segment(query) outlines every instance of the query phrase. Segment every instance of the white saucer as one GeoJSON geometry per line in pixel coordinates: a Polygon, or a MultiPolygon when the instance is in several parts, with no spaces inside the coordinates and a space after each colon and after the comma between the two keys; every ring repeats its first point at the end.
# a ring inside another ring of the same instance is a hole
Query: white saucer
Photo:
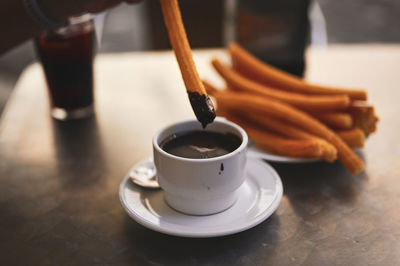
{"type": "Polygon", "coordinates": [[[246,167],[247,179],[239,189],[239,197],[236,203],[229,209],[216,214],[204,216],[197,216],[187,215],[176,211],[168,206],[164,200],[164,194],[162,190],[151,190],[142,188],[132,183],[127,173],[121,184],[119,192],[121,204],[131,218],[140,224],[150,229],[163,233],[177,236],[203,238],[227,235],[237,233],[246,230],[255,226],[267,219],[277,208],[282,198],[283,190],[282,184],[280,178],[274,169],[266,163],[253,158],[249,158],[246,167]]]}
{"type": "Polygon", "coordinates": [[[320,159],[306,158],[299,158],[282,156],[270,153],[267,152],[259,149],[255,146],[253,144],[249,144],[248,147],[247,153],[248,157],[260,159],[265,160],[272,162],[291,163],[307,163],[318,162],[322,160],[320,159]]]}

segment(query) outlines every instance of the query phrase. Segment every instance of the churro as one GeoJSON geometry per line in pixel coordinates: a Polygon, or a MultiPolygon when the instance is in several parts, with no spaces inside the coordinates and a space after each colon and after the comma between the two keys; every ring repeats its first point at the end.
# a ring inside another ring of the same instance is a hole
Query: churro
{"type": "Polygon", "coordinates": [[[293,139],[302,140],[312,140],[318,142],[321,150],[321,154],[320,158],[324,159],[325,161],[332,162],[337,159],[337,152],[336,148],[325,140],[315,136],[299,128],[280,120],[267,116],[261,116],[257,114],[243,113],[241,114],[246,120],[255,124],[261,129],[265,129],[270,131],[275,132],[282,136],[293,139]]]}
{"type": "Polygon", "coordinates": [[[285,103],[279,101],[256,95],[246,93],[226,92],[217,92],[212,94],[216,98],[219,108],[226,110],[235,110],[239,112],[248,112],[257,114],[263,116],[271,116],[288,122],[301,128],[306,131],[323,139],[335,146],[338,152],[338,159],[342,162],[352,175],[356,175],[362,171],[364,167],[364,163],[336,133],[308,114],[285,103]]]}
{"type": "Polygon", "coordinates": [[[256,80],[267,85],[295,92],[310,94],[330,95],[335,94],[347,94],[351,99],[358,100],[367,100],[367,94],[365,90],[359,89],[350,89],[319,85],[308,82],[261,61],[236,43],[229,44],[229,51],[232,58],[234,68],[239,72],[251,79],[256,80]]]}
{"type": "Polygon", "coordinates": [[[270,97],[290,104],[303,110],[312,112],[345,110],[349,107],[350,101],[349,97],[346,95],[309,95],[284,91],[267,86],[246,78],[220,61],[216,58],[214,58],[211,63],[217,71],[229,85],[229,87],[237,90],[261,95],[266,97],[270,97]]]}
{"type": "Polygon", "coordinates": [[[230,120],[238,124],[244,128],[249,136],[249,138],[253,141],[255,145],[262,149],[267,150],[279,155],[302,158],[323,158],[323,150],[320,142],[311,139],[305,140],[301,140],[289,139],[281,137],[275,134],[264,129],[260,129],[252,124],[236,115],[227,117],[230,120]]]}
{"type": "Polygon", "coordinates": [[[348,110],[348,111],[351,115],[354,122],[354,125],[362,130],[365,134],[367,136],[376,131],[377,127],[377,123],[379,119],[376,114],[374,106],[371,105],[363,101],[356,101],[352,102],[348,110]]]}
{"type": "Polygon", "coordinates": [[[352,116],[348,113],[347,113],[341,112],[343,113],[315,113],[311,115],[313,116],[331,128],[338,129],[351,129],[353,126],[353,120],[352,116]]]}
{"type": "Polygon", "coordinates": [[[179,6],[177,0],[160,0],[165,24],[168,32],[169,38],[181,71],[182,76],[189,98],[193,110],[200,123],[205,127],[215,119],[215,112],[213,104],[206,92],[201,81],[195,65],[189,43],[182,20],[179,6]]]}
{"type": "Polygon", "coordinates": [[[344,130],[340,130],[335,132],[344,140],[345,144],[346,143],[352,148],[360,148],[364,147],[365,141],[365,135],[363,131],[359,128],[352,128],[354,129],[344,130]]]}

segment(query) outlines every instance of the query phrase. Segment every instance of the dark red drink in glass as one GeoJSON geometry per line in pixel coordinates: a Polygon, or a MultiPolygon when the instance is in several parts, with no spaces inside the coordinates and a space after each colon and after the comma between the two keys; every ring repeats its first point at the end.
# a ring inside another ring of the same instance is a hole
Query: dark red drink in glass
{"type": "Polygon", "coordinates": [[[37,51],[45,73],[52,109],[52,116],[57,119],[61,120],[85,117],[93,113],[93,104],[94,100],[93,85],[93,60],[95,53],[95,37],[92,19],[84,19],[86,20],[76,22],[65,28],[60,29],[56,32],[46,32],[37,37],[35,42],[37,51]]]}

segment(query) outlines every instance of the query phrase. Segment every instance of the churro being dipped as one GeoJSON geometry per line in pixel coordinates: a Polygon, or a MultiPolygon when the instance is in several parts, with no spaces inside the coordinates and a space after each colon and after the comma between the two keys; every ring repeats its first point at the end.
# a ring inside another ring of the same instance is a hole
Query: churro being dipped
{"type": "Polygon", "coordinates": [[[214,106],[211,100],[207,94],[201,81],[198,73],[196,69],[189,43],[182,20],[179,6],[177,0],[160,0],[165,24],[168,32],[169,38],[181,71],[182,76],[189,98],[193,110],[198,120],[204,128],[215,119],[215,113],[214,106]]]}

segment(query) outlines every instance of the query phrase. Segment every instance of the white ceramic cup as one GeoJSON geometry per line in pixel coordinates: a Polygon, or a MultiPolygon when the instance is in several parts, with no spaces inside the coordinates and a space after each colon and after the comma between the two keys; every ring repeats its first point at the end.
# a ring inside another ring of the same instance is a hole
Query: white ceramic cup
{"type": "Polygon", "coordinates": [[[165,194],[165,199],[168,205],[180,212],[193,215],[207,215],[217,213],[227,209],[233,205],[238,197],[237,192],[238,188],[242,185],[245,179],[246,149],[248,142],[248,138],[246,132],[239,126],[222,118],[216,118],[214,122],[208,125],[206,129],[202,129],[201,124],[196,120],[192,120],[179,122],[157,132],[153,139],[153,147],[154,163],[156,168],[158,181],[165,194]],[[163,150],[160,145],[164,140],[174,134],[191,131],[200,130],[234,134],[242,140],[241,145],[235,150],[222,156],[212,158],[200,159],[195,159],[180,157],[170,154],[163,150]]]}

